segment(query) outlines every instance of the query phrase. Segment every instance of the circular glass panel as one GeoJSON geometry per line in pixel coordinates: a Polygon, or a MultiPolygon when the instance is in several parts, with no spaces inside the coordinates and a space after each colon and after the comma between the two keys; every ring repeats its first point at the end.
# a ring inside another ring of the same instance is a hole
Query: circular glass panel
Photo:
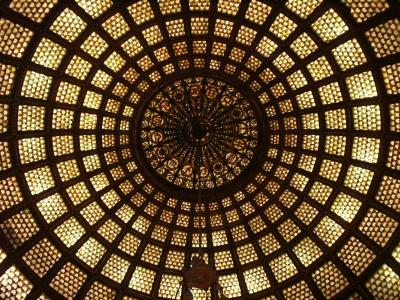
{"type": "Polygon", "coordinates": [[[258,126],[254,111],[248,100],[239,92],[227,83],[214,79],[199,77],[195,78],[179,80],[165,87],[151,99],[145,111],[141,125],[141,141],[145,157],[156,173],[168,181],[178,186],[193,189],[209,189],[218,187],[236,178],[247,167],[254,155],[258,137],[258,126]]]}

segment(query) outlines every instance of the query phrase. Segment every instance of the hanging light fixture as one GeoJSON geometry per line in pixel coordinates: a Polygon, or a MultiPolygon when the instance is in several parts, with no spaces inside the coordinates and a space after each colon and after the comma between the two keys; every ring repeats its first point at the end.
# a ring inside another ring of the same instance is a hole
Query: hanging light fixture
{"type": "MultiPolygon", "coordinates": [[[[190,268],[184,272],[183,280],[177,292],[177,296],[181,287],[182,287],[182,293],[181,300],[193,300],[192,288],[197,288],[206,292],[210,291],[214,299],[221,300],[228,299],[224,296],[222,287],[219,283],[216,273],[210,265],[205,262],[202,251],[202,229],[201,231],[202,223],[202,203],[201,192],[202,186],[200,176],[201,178],[201,162],[202,152],[201,147],[196,147],[196,153],[194,181],[194,187],[197,187],[198,192],[197,203],[198,210],[199,246],[197,256],[192,257],[190,268]]],[[[193,139],[197,140],[199,143],[210,134],[208,124],[203,122],[201,118],[195,117],[192,118],[189,133],[193,139]]]]}

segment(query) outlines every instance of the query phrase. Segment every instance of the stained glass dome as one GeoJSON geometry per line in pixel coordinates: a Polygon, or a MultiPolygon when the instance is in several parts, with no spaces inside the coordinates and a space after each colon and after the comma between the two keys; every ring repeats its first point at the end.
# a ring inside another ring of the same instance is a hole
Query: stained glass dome
{"type": "Polygon", "coordinates": [[[169,182],[188,189],[213,189],[231,181],[241,174],[253,159],[255,149],[258,143],[258,124],[255,113],[249,101],[233,87],[222,81],[201,77],[180,80],[169,85],[153,97],[145,110],[139,129],[140,141],[144,155],[148,161],[148,165],[169,182]]]}
{"type": "MultiPolygon", "coordinates": [[[[400,39],[400,3],[395,0],[247,0],[1,0],[0,8],[0,299],[180,299],[179,285],[200,245],[205,261],[213,268],[227,299],[400,299],[400,39]],[[200,190],[203,201],[194,200],[200,190]]],[[[217,295],[194,289],[194,299],[217,299],[217,295]]]]}

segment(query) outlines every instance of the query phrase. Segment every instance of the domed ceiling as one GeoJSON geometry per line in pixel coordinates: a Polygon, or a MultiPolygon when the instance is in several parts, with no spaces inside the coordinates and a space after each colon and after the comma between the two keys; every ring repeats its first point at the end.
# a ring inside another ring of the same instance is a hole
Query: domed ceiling
{"type": "MultiPolygon", "coordinates": [[[[399,226],[400,196],[400,6],[397,0],[346,0],[340,1],[304,0],[188,0],[128,1],[106,0],[2,0],[0,7],[0,299],[180,299],[180,282],[200,244],[206,260],[215,270],[226,297],[232,299],[400,299],[400,231],[399,226]]],[[[215,295],[194,289],[194,299],[217,299],[215,295]]]]}

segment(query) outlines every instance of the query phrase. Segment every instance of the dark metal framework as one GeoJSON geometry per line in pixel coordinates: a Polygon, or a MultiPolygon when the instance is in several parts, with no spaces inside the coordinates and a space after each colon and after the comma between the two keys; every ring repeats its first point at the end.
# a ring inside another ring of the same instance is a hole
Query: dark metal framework
{"type": "MultiPolygon", "coordinates": [[[[40,25],[8,8],[9,0],[0,2],[0,15],[29,29],[35,33],[22,59],[0,55],[0,63],[15,65],[17,69],[12,95],[0,97],[0,102],[9,105],[9,130],[0,137],[9,140],[12,168],[0,173],[0,179],[16,176],[25,200],[0,214],[0,224],[22,209],[29,208],[40,228],[39,232],[16,249],[0,231],[1,246],[9,255],[0,265],[0,275],[13,264],[35,285],[27,299],[35,299],[43,293],[56,300],[62,296],[49,286],[52,279],[67,261],[71,261],[89,276],[76,296],[82,299],[94,281],[99,281],[116,290],[116,299],[121,299],[126,295],[143,299],[156,299],[162,273],[181,275],[179,271],[167,269],[164,264],[169,248],[189,253],[194,252],[191,241],[196,231],[195,218],[191,217],[187,227],[175,224],[179,214],[195,216],[195,204],[188,212],[178,207],[183,203],[187,195],[184,190],[176,189],[154,178],[135,157],[139,140],[137,134],[138,116],[128,117],[123,115],[124,104],[132,105],[128,98],[120,98],[121,106],[116,114],[106,111],[106,100],[99,107],[96,129],[90,131],[79,129],[79,117],[75,117],[71,130],[53,130],[51,111],[55,108],[74,109],[76,114],[95,111],[82,105],[87,88],[103,95],[103,99],[117,98],[111,91],[117,82],[123,82],[129,89],[128,95],[134,92],[140,94],[144,104],[163,83],[150,83],[150,88],[144,93],[122,76],[132,66],[140,75],[139,82],[155,70],[164,75],[163,65],[171,63],[176,70],[175,74],[162,76],[162,82],[171,82],[189,76],[211,76],[227,82],[242,92],[246,98],[255,99],[265,90],[277,114],[273,117],[265,117],[258,134],[279,136],[275,158],[267,157],[266,153],[271,145],[268,138],[259,140],[260,148],[255,151],[258,155],[246,175],[225,189],[208,194],[210,202],[233,196],[237,191],[242,191],[245,201],[257,209],[246,216],[236,201],[226,208],[219,200],[216,211],[205,205],[205,233],[207,237],[207,253],[210,264],[214,265],[214,252],[252,243],[259,259],[243,266],[237,254],[232,250],[234,268],[220,271],[218,275],[237,273],[243,299],[257,299],[271,295],[284,300],[283,290],[298,281],[304,280],[316,298],[323,298],[323,294],[312,278],[312,273],[330,259],[348,279],[349,285],[335,297],[342,300],[356,292],[367,300],[373,296],[365,286],[366,282],[384,262],[400,275],[400,266],[390,255],[399,243],[400,228],[396,229],[387,245],[383,249],[356,229],[370,208],[376,208],[395,220],[400,221],[398,213],[375,200],[376,193],[384,175],[400,178],[399,173],[386,166],[390,140],[399,138],[398,134],[390,131],[389,105],[398,102],[395,96],[387,94],[381,72],[381,66],[400,62],[399,54],[377,59],[368,41],[363,33],[374,26],[399,16],[400,7],[397,1],[390,1],[391,8],[357,25],[346,5],[335,1],[324,1],[305,21],[286,8],[284,1],[263,1],[273,7],[264,24],[258,26],[244,18],[249,1],[242,1],[236,16],[224,15],[217,11],[217,1],[211,1],[210,12],[190,11],[187,1],[181,1],[182,13],[163,16],[156,1],[150,1],[155,15],[154,19],[140,26],[134,23],[125,7],[136,1],[115,1],[112,7],[98,18],[94,20],[72,0],[60,1],[40,25]],[[345,108],[348,124],[353,124],[351,109],[361,105],[378,104],[381,111],[381,132],[363,132],[361,136],[381,138],[380,157],[375,165],[352,160],[351,145],[356,133],[351,126],[340,132],[326,128],[324,112],[328,109],[323,104],[316,89],[332,80],[338,81],[344,102],[329,105],[329,109],[345,108]],[[323,158],[337,161],[347,166],[351,163],[375,172],[369,190],[363,197],[363,203],[352,223],[345,222],[329,209],[338,193],[342,191],[360,199],[360,194],[343,185],[346,174],[342,169],[335,183],[319,174],[323,158]],[[18,132],[17,127],[18,105],[39,105],[36,100],[19,96],[27,69],[54,77],[47,101],[39,103],[46,108],[45,128],[43,132],[18,132]],[[51,139],[46,140],[46,160],[24,165],[19,160],[17,139],[25,137],[65,135],[74,135],[74,153],[57,158],[52,151],[51,139]],[[40,240],[46,237],[61,251],[62,256],[43,278],[37,277],[21,257],[40,240]],[[376,258],[359,277],[336,255],[350,236],[355,236],[372,250],[376,258]],[[333,8],[345,21],[350,30],[331,43],[325,44],[311,29],[310,25],[329,8],[333,8]],[[65,7],[69,7],[90,26],[71,44],[48,29],[65,7]],[[70,59],[76,54],[114,77],[106,92],[90,84],[97,68],[93,67],[85,80],[81,81],[64,73],[70,59]],[[346,71],[341,71],[331,52],[333,48],[354,37],[358,38],[368,63],[346,71]],[[57,70],[51,70],[30,62],[39,42],[44,36],[69,49],[57,70]],[[378,96],[359,103],[350,100],[345,77],[371,69],[377,86],[378,96]],[[163,36],[161,44],[147,47],[135,57],[129,57],[119,46],[134,33],[143,45],[148,45],[141,34],[142,28],[158,24],[163,36]],[[281,74],[272,63],[283,49],[295,59],[295,68],[302,70],[309,83],[304,87],[293,92],[285,79],[292,69],[281,74]],[[24,172],[49,164],[55,181],[55,187],[37,196],[32,196],[25,179],[24,172]],[[59,192],[68,207],[68,212],[50,224],[46,224],[35,203],[55,192],[59,192]],[[294,173],[319,181],[335,189],[324,205],[315,202],[308,196],[314,180],[309,180],[302,192],[292,187],[290,181],[294,173]],[[76,251],[92,235],[109,250],[93,270],[74,255],[76,251]],[[76,244],[68,249],[52,231],[73,215],[87,231],[76,244]],[[146,295],[128,288],[129,280],[136,266],[135,262],[157,272],[151,294],[146,295]],[[345,229],[345,233],[329,248],[312,230],[324,216],[328,216],[345,229]],[[100,273],[112,252],[132,262],[122,282],[116,283],[100,273]],[[291,248],[306,236],[310,237],[324,253],[312,264],[305,268],[291,248]],[[271,287],[263,291],[249,295],[242,271],[262,265],[270,281],[271,287]],[[268,262],[284,253],[288,254],[298,270],[298,274],[283,282],[277,283],[268,262]],[[92,154],[98,154],[102,170],[111,184],[101,191],[96,191],[88,180],[100,170],[87,172],[82,158],[92,154]],[[279,13],[284,13],[297,23],[297,29],[283,42],[266,31],[279,13]],[[117,11],[121,14],[132,31],[115,42],[100,25],[117,11]],[[61,79],[82,87],[76,107],[54,101],[61,79]],[[333,76],[315,83],[305,65],[324,54],[332,67],[333,76]],[[301,32],[307,32],[319,49],[302,61],[289,46],[301,32]],[[81,50],[80,45],[95,30],[110,46],[97,60],[81,50]],[[341,157],[325,153],[324,148],[327,132],[331,135],[345,135],[347,139],[345,155],[341,157]],[[246,51],[242,61],[236,64],[225,54],[222,58],[211,54],[212,41],[226,42],[228,54],[234,46],[246,51]],[[152,51],[163,45],[173,54],[173,42],[187,42],[188,54],[178,57],[173,56],[159,64],[152,51]],[[66,182],[59,177],[56,164],[69,158],[76,158],[81,175],[66,182]],[[122,121],[131,122],[131,134],[128,145],[121,143],[122,132],[102,129],[102,120],[108,116],[116,118],[115,128],[119,128],[122,121]],[[81,181],[85,182],[92,195],[75,207],[65,189],[81,181]],[[158,267],[140,260],[148,240],[164,249],[158,267]],[[93,226],[80,215],[80,210],[94,200],[106,213],[93,226]],[[118,244],[128,232],[141,238],[142,243],[133,257],[119,249],[118,244]],[[229,40],[214,36],[212,31],[217,17],[233,21],[234,25],[229,40]],[[111,244],[96,231],[110,218],[123,228],[111,244]],[[190,17],[207,17],[209,21],[208,35],[199,37],[193,36],[190,29],[190,17]],[[279,45],[277,49],[266,61],[255,49],[264,34],[279,45]],[[304,201],[318,211],[318,216],[307,226],[296,216],[295,211],[304,201]],[[282,247],[268,255],[264,254],[256,240],[272,232],[282,247]],[[301,230],[300,234],[288,242],[279,234],[278,227],[289,217],[301,230]],[[119,72],[113,73],[101,64],[114,50],[128,62],[119,72]],[[118,186],[129,179],[135,190],[142,192],[146,199],[142,206],[138,207],[129,202],[135,192],[125,195],[118,186]],[[185,29],[184,37],[169,38],[164,21],[183,18],[185,29]],[[258,31],[251,46],[237,44],[236,38],[241,24],[258,31]],[[310,89],[317,105],[304,111],[299,108],[294,97],[310,89]],[[157,190],[146,192],[146,187],[149,183],[158,189],[174,196],[177,202],[176,208],[171,208],[166,202],[156,201],[157,190]],[[315,112],[321,121],[317,130],[303,129],[300,115],[315,112]],[[78,136],[91,133],[96,136],[98,149],[82,152],[78,136]],[[317,154],[314,169],[308,172],[297,167],[301,154],[317,154]],[[211,231],[226,229],[228,244],[212,248],[211,231]],[[303,136],[312,133],[320,137],[317,153],[303,148],[303,136]],[[237,70],[232,74],[209,70],[211,58],[221,60],[221,71],[228,64],[235,64],[237,70]],[[133,230],[132,225],[139,216],[144,216],[152,221],[145,235],[133,230]],[[122,200],[110,209],[100,200],[102,195],[113,189],[122,200]],[[133,207],[135,212],[129,221],[124,223],[114,215],[125,204],[133,207]],[[153,239],[150,234],[158,223],[169,228],[164,243],[153,239]],[[285,215],[274,223],[262,213],[272,203],[285,215]],[[243,69],[250,74],[249,82],[256,80],[262,88],[255,92],[237,78],[243,69]],[[187,231],[186,243],[184,247],[171,245],[172,236],[175,230],[187,231]],[[278,75],[271,83],[263,84],[257,76],[266,66],[278,75]],[[230,229],[240,224],[247,230],[248,238],[235,242],[230,229]],[[198,38],[208,41],[205,54],[193,54],[192,41],[198,38]],[[156,63],[146,72],[135,64],[145,53],[156,63]],[[258,214],[267,226],[255,234],[248,222],[258,214]],[[263,62],[256,73],[246,69],[245,62],[252,55],[263,62]],[[286,189],[297,196],[295,202],[288,208],[279,199],[286,189]],[[270,88],[280,81],[288,92],[285,96],[275,97],[270,88]],[[294,110],[283,115],[280,111],[279,101],[290,98],[294,110]],[[285,130],[284,122],[285,117],[295,117],[297,130],[285,130]],[[115,136],[115,145],[108,147],[100,147],[104,135],[115,136]],[[159,219],[164,210],[175,210],[170,224],[159,219]],[[271,178],[281,186],[273,194],[264,187],[271,178]],[[260,207],[254,198],[257,193],[263,193],[270,201],[260,207]],[[110,171],[118,166],[123,169],[125,176],[116,180],[110,171]],[[237,211],[239,220],[228,222],[226,212],[233,209],[237,211]],[[266,120],[273,119],[279,124],[279,130],[267,130],[266,120]],[[222,225],[212,226],[210,216],[217,214],[222,215],[222,225]],[[156,203],[160,208],[152,215],[144,210],[149,203],[156,203]],[[286,168],[287,176],[282,179],[275,176],[277,168],[286,168]],[[287,145],[285,138],[289,135],[298,135],[294,145],[287,145]],[[205,60],[204,68],[196,68],[193,61],[198,58],[205,60]],[[187,58],[189,68],[181,71],[178,62],[187,58]],[[291,164],[284,159],[286,151],[295,153],[291,164]],[[254,191],[246,191],[245,186],[251,180],[255,187],[254,191]],[[140,182],[131,179],[141,173],[147,179],[140,182]],[[127,166],[132,162],[138,163],[139,169],[132,170],[127,166]],[[110,160],[107,155],[114,152],[116,159],[110,160]],[[254,181],[256,175],[263,177],[262,181],[254,181]],[[133,156],[124,154],[132,150],[133,156]]],[[[190,255],[185,256],[185,268],[190,264],[190,255]]],[[[140,103],[136,113],[143,113],[140,103]]]]}

